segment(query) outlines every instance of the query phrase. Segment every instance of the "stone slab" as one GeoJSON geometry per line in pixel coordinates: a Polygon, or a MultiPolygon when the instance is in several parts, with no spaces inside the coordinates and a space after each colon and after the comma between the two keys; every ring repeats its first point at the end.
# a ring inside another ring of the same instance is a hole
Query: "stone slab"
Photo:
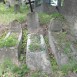
{"type": "MultiPolygon", "coordinates": [[[[6,59],[10,59],[15,64],[19,66],[20,62],[19,62],[19,55],[20,55],[20,46],[21,46],[21,42],[22,42],[22,32],[21,32],[18,34],[18,37],[17,40],[18,40],[17,44],[15,46],[12,46],[12,47],[2,47],[2,48],[0,48],[0,63],[3,63],[6,59]]],[[[4,41],[7,40],[8,37],[10,36],[12,33],[7,37],[7,35],[5,36],[4,41]],[[7,37],[7,38],[6,37],[7,37]]],[[[11,43],[11,42],[10,43],[11,43]]]]}
{"type": "Polygon", "coordinates": [[[15,34],[15,32],[20,33],[22,31],[21,24],[16,20],[12,21],[9,25],[10,25],[10,32],[14,32],[15,34]]]}
{"type": "Polygon", "coordinates": [[[61,50],[60,52],[56,46],[56,42],[57,43],[55,40],[55,39],[51,33],[51,31],[48,31],[49,43],[53,54],[57,62],[57,63],[59,66],[67,64],[69,60],[66,54],[64,54],[61,50]]]}
{"type": "Polygon", "coordinates": [[[36,71],[40,71],[39,70],[48,74],[52,73],[51,72],[51,66],[47,52],[47,50],[45,44],[44,39],[42,35],[40,35],[40,40],[41,38],[40,42],[40,46],[41,44],[45,49],[46,50],[41,50],[37,52],[38,51],[34,51],[32,52],[29,48],[29,47],[31,43],[31,38],[30,40],[31,34],[29,34],[28,37],[27,44],[26,57],[26,63],[28,67],[32,70],[36,71]]]}
{"type": "Polygon", "coordinates": [[[54,32],[58,32],[62,30],[63,25],[61,20],[57,19],[51,19],[49,26],[51,31],[54,32]]]}
{"type": "Polygon", "coordinates": [[[39,27],[39,21],[38,14],[35,12],[31,12],[33,13],[29,13],[27,17],[27,21],[28,27],[27,25],[28,29],[28,32],[31,33],[37,31],[39,27]]]}

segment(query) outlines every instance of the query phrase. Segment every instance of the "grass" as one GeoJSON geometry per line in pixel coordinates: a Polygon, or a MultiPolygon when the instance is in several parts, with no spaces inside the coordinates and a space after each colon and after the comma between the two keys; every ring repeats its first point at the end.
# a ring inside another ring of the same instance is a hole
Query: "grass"
{"type": "Polygon", "coordinates": [[[29,46],[30,51],[34,52],[35,51],[42,51],[46,49],[41,45],[41,42],[40,35],[34,34],[35,35],[31,35],[30,40],[31,38],[31,44],[29,46]]]}
{"type": "Polygon", "coordinates": [[[61,20],[61,21],[64,20],[64,16],[58,13],[54,13],[49,15],[50,14],[43,13],[39,13],[40,24],[43,25],[45,25],[49,23],[52,18],[56,19],[57,18],[61,20]]]}
{"type": "Polygon", "coordinates": [[[76,73],[77,73],[77,61],[73,60],[70,60],[69,63],[65,64],[66,65],[61,66],[61,71],[64,71],[62,72],[66,74],[70,71],[76,73]]]}
{"type": "Polygon", "coordinates": [[[11,60],[9,59],[5,59],[3,63],[1,64],[0,65],[0,77],[24,77],[26,73],[27,74],[29,71],[29,70],[27,66],[25,65],[27,64],[25,64],[20,67],[16,66],[18,65],[13,64],[11,60]]]}
{"type": "MultiPolygon", "coordinates": [[[[58,66],[55,58],[53,54],[52,55],[48,49],[49,52],[49,55],[52,68],[53,72],[54,71],[58,70],[58,66]]],[[[47,36],[44,37],[45,41],[45,42],[47,46],[47,48],[50,49],[49,41],[47,36]]]]}
{"type": "Polygon", "coordinates": [[[18,41],[17,40],[17,39],[13,33],[12,35],[11,35],[5,40],[4,41],[4,36],[0,38],[0,45],[1,49],[3,47],[11,47],[16,45],[18,41]]]}
{"type": "Polygon", "coordinates": [[[26,55],[25,57],[26,54],[24,50],[25,50],[27,43],[27,29],[23,29],[22,32],[22,42],[21,46],[20,50],[21,48],[20,52],[21,56],[20,54],[20,61],[25,63],[26,61],[26,55]]]}
{"type": "MultiPolygon", "coordinates": [[[[14,20],[18,20],[19,22],[23,22],[26,18],[28,11],[28,6],[21,6],[20,8],[20,12],[16,14],[15,14],[13,5],[11,8],[7,9],[6,8],[4,4],[0,3],[0,23],[3,24],[10,24],[8,23],[14,20]]],[[[58,18],[62,20],[63,19],[65,18],[60,14],[58,13],[54,13],[49,15],[45,13],[39,13],[40,24],[43,24],[41,25],[45,24],[44,25],[47,24],[51,21],[49,20],[53,18],[58,18]]]]}
{"type": "Polygon", "coordinates": [[[5,5],[1,3],[0,4],[0,24],[8,24],[12,21],[16,19],[17,20],[20,22],[24,21],[26,18],[28,11],[28,7],[26,6],[22,7],[24,6],[21,6],[20,11],[19,13],[15,14],[14,11],[14,7],[12,7],[8,9],[6,9],[5,5]]]}

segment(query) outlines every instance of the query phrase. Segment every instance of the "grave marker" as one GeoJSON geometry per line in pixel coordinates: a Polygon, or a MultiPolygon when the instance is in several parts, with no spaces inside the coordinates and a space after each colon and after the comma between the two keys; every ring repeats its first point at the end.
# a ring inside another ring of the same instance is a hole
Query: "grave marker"
{"type": "Polygon", "coordinates": [[[25,3],[30,5],[31,12],[33,12],[32,2],[33,4],[34,2],[35,1],[27,0],[29,1],[25,3]]]}
{"type": "Polygon", "coordinates": [[[19,53],[20,53],[20,46],[22,41],[22,29],[21,29],[21,24],[18,23],[16,20],[10,23],[10,29],[9,31],[2,41],[4,41],[3,43],[4,43],[3,47],[0,47],[0,63],[1,63],[6,60],[5,59],[10,59],[14,64],[19,65],[21,63],[19,62],[19,56],[20,54],[19,53]],[[12,46],[7,46],[7,45],[5,45],[5,41],[7,41],[8,38],[11,36],[11,39],[13,40],[11,41],[10,42],[8,41],[9,44],[11,44],[12,41],[15,43],[16,42],[16,44],[12,46]],[[15,35],[12,37],[12,35],[15,35]],[[14,40],[15,37],[16,39],[14,40]],[[13,41],[14,40],[14,41],[13,41]]]}
{"type": "Polygon", "coordinates": [[[37,31],[39,27],[39,21],[38,14],[35,12],[31,12],[33,13],[29,13],[27,17],[28,30],[29,33],[32,33],[37,32],[37,31]]]}

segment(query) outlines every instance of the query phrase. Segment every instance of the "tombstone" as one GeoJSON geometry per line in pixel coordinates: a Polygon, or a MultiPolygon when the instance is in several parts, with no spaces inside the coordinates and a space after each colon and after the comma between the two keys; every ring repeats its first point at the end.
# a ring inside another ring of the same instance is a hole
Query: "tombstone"
{"type": "Polygon", "coordinates": [[[28,29],[28,32],[31,33],[36,31],[36,33],[39,27],[39,21],[38,14],[35,12],[31,12],[33,13],[29,13],[27,17],[27,21],[28,27],[27,25],[28,29]]]}
{"type": "Polygon", "coordinates": [[[63,65],[67,64],[69,60],[67,55],[60,50],[58,50],[58,47],[56,45],[58,44],[56,40],[52,34],[53,33],[49,30],[48,32],[49,42],[52,52],[52,53],[54,56],[59,67],[61,67],[63,65]]]}
{"type": "Polygon", "coordinates": [[[27,47],[25,48],[26,50],[25,49],[26,55],[26,62],[27,66],[31,69],[29,70],[38,71],[39,71],[49,74],[51,74],[51,66],[50,62],[48,58],[47,50],[45,45],[45,41],[44,40],[43,35],[42,35],[36,32],[39,30],[39,23],[38,14],[35,12],[33,12],[32,4],[30,3],[33,3],[29,0],[29,3],[27,4],[30,4],[31,13],[29,13],[27,17],[28,33],[29,33],[28,36],[27,43],[27,47]]]}
{"type": "Polygon", "coordinates": [[[10,2],[8,1],[6,1],[6,7],[7,9],[10,8],[10,2]]]}
{"type": "Polygon", "coordinates": [[[49,60],[49,58],[47,53],[47,50],[45,45],[45,42],[44,39],[42,35],[38,35],[38,34],[30,34],[28,35],[28,40],[27,40],[27,48],[26,48],[26,63],[28,67],[30,68],[30,70],[33,70],[33,71],[40,71],[46,73],[46,74],[51,74],[52,71],[51,71],[51,65],[49,60]],[[36,41],[37,45],[35,44],[36,41]],[[32,45],[34,45],[33,47],[32,45]],[[36,48],[36,47],[38,47],[36,48]],[[34,41],[33,41],[34,40],[34,41]],[[37,45],[38,45],[38,46],[37,45]],[[31,46],[32,46],[32,47],[31,46]]]}
{"type": "MultiPolygon", "coordinates": [[[[10,23],[11,26],[9,31],[4,38],[5,39],[1,39],[4,41],[4,44],[6,40],[7,42],[7,40],[10,36],[14,35],[14,39],[15,37],[16,39],[17,40],[15,45],[11,46],[8,46],[8,48],[5,44],[3,47],[0,47],[0,62],[1,64],[4,60],[5,62],[5,59],[9,59],[15,64],[19,66],[20,62],[19,62],[20,48],[22,40],[22,29],[20,27],[22,26],[16,21],[14,21],[10,23]]],[[[12,42],[8,43],[11,44],[11,43],[12,42]]],[[[12,39],[13,39],[13,38],[12,37],[12,39]]]]}
{"type": "Polygon", "coordinates": [[[14,9],[15,14],[16,13],[20,12],[20,6],[18,2],[16,4],[15,2],[14,9]]]}
{"type": "MultiPolygon", "coordinates": [[[[49,44],[50,44],[51,50],[52,52],[51,53],[54,55],[55,59],[56,59],[57,63],[59,65],[60,68],[62,66],[67,64],[70,63],[69,61],[71,60],[74,60],[77,61],[77,52],[76,51],[77,51],[77,47],[76,47],[76,44],[75,44],[71,41],[71,37],[69,37],[70,34],[68,33],[65,34],[65,36],[64,35],[63,32],[60,31],[60,32],[58,32],[51,30],[52,28],[50,28],[51,27],[51,25],[49,25],[49,29],[48,29],[49,44]],[[70,59],[70,57],[73,59],[70,59]],[[69,45],[67,46],[68,43],[69,45]],[[63,38],[61,38],[62,36],[63,38]],[[61,33],[62,33],[62,34],[61,33]],[[60,34],[61,34],[61,35],[60,34]],[[60,36],[59,35],[60,35],[60,36]],[[64,36],[64,37],[63,36],[64,36]]],[[[76,40],[75,43],[76,43],[76,40]]],[[[55,26],[55,25],[54,25],[55,26]]],[[[68,25],[67,26],[68,26],[68,25]]]]}
{"type": "Polygon", "coordinates": [[[16,20],[12,21],[9,25],[10,25],[10,32],[15,32],[20,33],[21,31],[21,24],[16,20]]]}
{"type": "Polygon", "coordinates": [[[51,19],[50,24],[50,30],[53,32],[60,32],[61,31],[63,26],[65,26],[61,23],[63,22],[57,18],[58,19],[51,19]]]}

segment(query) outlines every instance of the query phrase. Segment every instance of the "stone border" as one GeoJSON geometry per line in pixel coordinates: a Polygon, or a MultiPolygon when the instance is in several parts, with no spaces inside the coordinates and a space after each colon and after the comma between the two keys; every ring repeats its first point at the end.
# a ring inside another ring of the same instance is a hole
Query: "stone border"
{"type": "MultiPolygon", "coordinates": [[[[20,47],[22,40],[22,29],[18,35],[18,41],[17,45],[10,47],[6,47],[0,48],[0,63],[1,63],[6,59],[11,59],[14,64],[19,65],[19,61],[18,60],[20,53],[20,47]]],[[[9,33],[5,36],[4,40],[5,40],[13,33],[11,32],[7,32],[9,33]]]]}
{"type": "Polygon", "coordinates": [[[48,31],[49,42],[52,52],[53,56],[54,55],[58,65],[60,66],[63,65],[67,64],[69,60],[68,59],[67,55],[61,52],[62,51],[59,52],[56,46],[56,43],[54,42],[56,42],[54,37],[53,37],[51,32],[50,31],[49,29],[48,31]]]}
{"type": "Polygon", "coordinates": [[[45,50],[41,51],[41,50],[38,52],[31,52],[29,48],[29,46],[31,43],[31,39],[30,38],[32,34],[28,34],[27,46],[26,51],[26,62],[27,66],[31,69],[29,70],[39,71],[39,70],[48,74],[52,73],[51,72],[51,66],[47,52],[46,45],[44,40],[43,35],[40,35],[40,39],[41,43],[40,43],[44,48],[45,46],[45,50]]]}

